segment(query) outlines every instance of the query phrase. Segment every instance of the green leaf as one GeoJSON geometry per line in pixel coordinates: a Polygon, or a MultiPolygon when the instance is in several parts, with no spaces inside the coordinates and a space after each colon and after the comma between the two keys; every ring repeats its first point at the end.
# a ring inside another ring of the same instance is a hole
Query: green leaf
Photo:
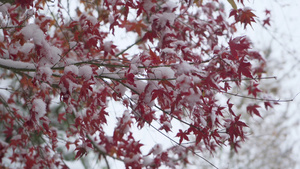
{"type": "Polygon", "coordinates": [[[237,7],[237,6],[235,2],[233,1],[235,0],[227,0],[236,11],[237,7]]]}

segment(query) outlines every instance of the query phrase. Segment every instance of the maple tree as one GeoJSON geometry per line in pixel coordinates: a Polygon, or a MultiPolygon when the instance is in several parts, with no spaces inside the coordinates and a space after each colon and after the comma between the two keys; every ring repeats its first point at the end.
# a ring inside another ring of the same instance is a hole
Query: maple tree
{"type": "MultiPolygon", "coordinates": [[[[239,23],[243,24],[245,28],[254,21],[255,15],[252,10],[244,6],[243,1],[237,1],[243,8],[233,9],[228,16],[221,1],[215,1],[119,0],[96,0],[72,2],[74,13],[70,12],[69,1],[26,0],[0,4],[1,20],[0,58],[1,78],[7,85],[2,90],[7,92],[1,96],[0,124],[3,131],[0,142],[0,161],[9,161],[25,168],[44,167],[68,168],[63,149],[73,150],[75,159],[82,158],[91,152],[97,153],[98,158],[107,162],[107,157],[123,162],[126,168],[157,168],[163,165],[172,168],[188,162],[188,154],[198,155],[197,150],[213,152],[217,146],[231,145],[236,151],[245,137],[243,128],[248,127],[241,118],[241,114],[236,114],[229,98],[225,104],[221,104],[218,94],[227,94],[242,98],[239,94],[231,93],[232,88],[241,85],[243,81],[252,81],[247,88],[250,99],[255,99],[263,93],[258,87],[259,81],[262,77],[266,62],[259,53],[251,48],[251,40],[245,36],[235,36],[239,23]],[[141,150],[143,143],[137,140],[132,129],[135,125],[138,129],[149,128],[155,129],[162,137],[166,137],[176,144],[164,150],[159,143],[146,153],[141,150]],[[112,115],[107,109],[110,101],[121,103],[125,110],[116,118],[113,133],[107,133],[104,129],[112,115]],[[119,30],[131,35],[137,40],[124,49],[116,43],[116,35],[119,30]],[[183,127],[173,126],[176,122],[183,123],[183,127]],[[135,52],[128,52],[135,47],[135,52]],[[234,19],[234,23],[230,21],[229,17],[234,19]]],[[[260,116],[259,105],[249,104],[246,110],[252,115],[260,116]]],[[[274,101],[260,98],[267,108],[273,106],[274,101]]],[[[267,20],[264,24],[270,25],[267,20]]]]}

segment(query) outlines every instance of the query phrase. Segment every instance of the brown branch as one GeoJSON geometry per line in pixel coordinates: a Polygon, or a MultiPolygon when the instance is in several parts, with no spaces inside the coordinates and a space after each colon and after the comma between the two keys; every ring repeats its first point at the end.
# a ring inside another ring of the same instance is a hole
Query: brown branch
{"type": "Polygon", "coordinates": [[[239,97],[248,99],[257,100],[263,101],[276,102],[290,102],[294,100],[300,93],[299,91],[292,99],[282,99],[284,100],[280,99],[266,99],[253,97],[241,95],[237,93],[223,92],[222,93],[230,95],[239,97]]]}

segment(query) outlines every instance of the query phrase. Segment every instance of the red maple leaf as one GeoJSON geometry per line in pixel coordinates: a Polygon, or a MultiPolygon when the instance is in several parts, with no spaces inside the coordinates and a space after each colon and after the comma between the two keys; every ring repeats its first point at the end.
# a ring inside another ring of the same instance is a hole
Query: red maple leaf
{"type": "Polygon", "coordinates": [[[85,148],[81,147],[78,147],[74,150],[78,150],[77,151],[75,158],[76,159],[80,158],[85,155],[87,154],[87,152],[85,148]]]}
{"type": "Polygon", "coordinates": [[[144,30],[148,27],[143,23],[143,20],[139,20],[141,21],[133,22],[125,21],[122,23],[122,27],[123,26],[127,29],[125,30],[135,32],[140,36],[142,36],[142,30],[144,30]]]}
{"type": "Polygon", "coordinates": [[[243,127],[248,127],[245,123],[239,120],[241,116],[241,114],[237,116],[235,116],[234,120],[228,120],[226,121],[231,121],[229,126],[226,130],[230,137],[230,142],[235,142],[236,138],[239,137],[243,140],[244,140],[245,136],[244,137],[243,127]]]}
{"type": "Polygon", "coordinates": [[[247,62],[244,62],[243,59],[241,59],[240,64],[238,70],[239,79],[241,80],[241,75],[243,75],[250,78],[253,78],[252,74],[250,70],[251,70],[251,63],[247,62]]]}
{"type": "Polygon", "coordinates": [[[261,90],[259,90],[257,86],[259,85],[255,83],[251,85],[247,88],[248,90],[248,95],[252,94],[255,98],[257,97],[257,93],[261,92],[261,90]]]}
{"type": "Polygon", "coordinates": [[[263,26],[267,25],[271,26],[270,21],[270,17],[269,17],[263,20],[263,26]]]}
{"type": "Polygon", "coordinates": [[[252,10],[248,8],[243,8],[245,9],[241,9],[235,10],[235,9],[231,11],[229,17],[234,16],[236,22],[241,22],[239,23],[244,24],[244,30],[248,24],[252,27],[251,22],[255,22],[254,16],[255,18],[256,16],[252,11],[252,10]]]}
{"type": "Polygon", "coordinates": [[[232,54],[237,60],[239,57],[238,53],[242,51],[250,48],[250,42],[247,37],[243,36],[239,37],[237,37],[233,39],[230,39],[228,43],[232,54]]]}
{"type": "Polygon", "coordinates": [[[33,4],[33,0],[16,0],[15,3],[18,4],[19,4],[23,7],[32,6],[33,4]]]}
{"type": "Polygon", "coordinates": [[[176,136],[177,137],[179,137],[180,138],[179,143],[180,145],[182,143],[183,139],[189,141],[189,139],[187,135],[189,133],[183,132],[180,128],[179,131],[176,136]]]}
{"type": "Polygon", "coordinates": [[[255,104],[253,105],[251,105],[247,106],[247,111],[252,117],[254,113],[256,115],[260,117],[261,117],[261,116],[258,110],[256,109],[259,108],[260,108],[260,106],[255,104]]]}
{"type": "Polygon", "coordinates": [[[266,8],[265,13],[266,15],[270,15],[271,13],[271,11],[267,9],[266,8]]]}

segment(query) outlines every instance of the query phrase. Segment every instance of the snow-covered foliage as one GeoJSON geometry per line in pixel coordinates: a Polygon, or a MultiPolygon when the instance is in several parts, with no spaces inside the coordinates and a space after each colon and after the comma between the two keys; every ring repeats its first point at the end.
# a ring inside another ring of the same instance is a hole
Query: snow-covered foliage
{"type": "MultiPolygon", "coordinates": [[[[0,125],[4,132],[0,135],[0,160],[26,168],[67,168],[66,160],[83,158],[92,152],[109,166],[107,158],[115,159],[122,162],[126,168],[158,168],[162,166],[173,168],[188,163],[189,153],[199,157],[198,150],[212,152],[219,146],[230,145],[236,152],[245,138],[244,130],[247,126],[243,121],[241,114],[235,112],[234,106],[230,100],[220,101],[219,95],[229,94],[244,97],[238,93],[231,93],[232,87],[240,87],[245,80],[251,82],[246,90],[249,94],[248,98],[255,100],[264,93],[258,88],[259,80],[263,75],[266,62],[259,53],[253,50],[249,38],[235,35],[237,23],[242,23],[245,27],[254,22],[255,14],[240,1],[241,9],[234,9],[227,15],[222,3],[217,1],[128,0],[78,1],[71,1],[59,1],[33,0],[20,1],[16,0],[13,4],[0,4],[1,17],[0,60],[1,78],[13,79],[4,90],[8,90],[8,100],[1,99],[2,108],[0,114],[2,119],[0,125]],[[157,143],[147,152],[141,150],[148,145],[137,138],[133,128],[141,130],[152,129],[174,144],[165,148],[160,138],[156,138],[157,143]],[[125,109],[115,114],[109,111],[109,104],[113,101],[121,105],[125,109]],[[123,39],[118,34],[133,35],[134,43],[119,43],[123,39]],[[227,17],[234,17],[233,24],[227,17]],[[73,156],[69,157],[65,152],[69,151],[73,156]],[[135,47],[134,53],[129,51],[135,47]]],[[[260,116],[258,109],[263,102],[267,108],[273,106],[274,101],[265,99],[260,103],[245,105],[245,111],[252,115],[260,116]]],[[[216,167],[207,161],[211,166],[216,167]]]]}

